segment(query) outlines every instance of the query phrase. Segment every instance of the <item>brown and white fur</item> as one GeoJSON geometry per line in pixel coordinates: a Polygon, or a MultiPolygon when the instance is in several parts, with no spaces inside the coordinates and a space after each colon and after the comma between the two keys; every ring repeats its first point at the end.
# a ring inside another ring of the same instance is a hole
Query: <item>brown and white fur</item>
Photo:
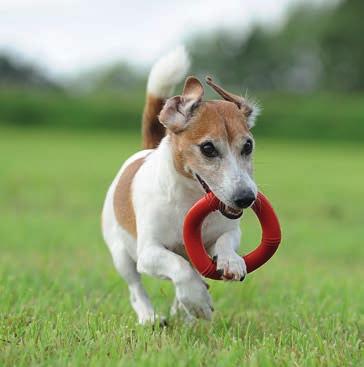
{"type": "Polygon", "coordinates": [[[250,129],[254,123],[256,108],[244,99],[227,92],[208,79],[207,83],[222,96],[224,100],[202,101],[204,87],[195,77],[187,78],[182,95],[170,98],[174,86],[185,78],[189,65],[189,57],[182,46],[174,51],[158,61],[153,67],[148,80],[147,98],[143,119],[143,143],[145,149],[131,156],[123,165],[108,190],[102,213],[102,229],[104,238],[111,252],[116,269],[128,284],[131,302],[140,323],[154,322],[157,316],[140,279],[140,273],[171,280],[174,284],[176,293],[172,313],[181,311],[189,318],[212,319],[212,301],[205,283],[189,262],[185,254],[182,233],[184,216],[194,203],[205,194],[205,190],[211,190],[224,204],[219,212],[212,213],[203,224],[203,240],[208,252],[215,259],[224,279],[241,280],[246,274],[245,262],[237,253],[241,235],[238,218],[244,207],[250,206],[256,197],[257,189],[252,177],[252,163],[250,151],[253,145],[250,129]]]}

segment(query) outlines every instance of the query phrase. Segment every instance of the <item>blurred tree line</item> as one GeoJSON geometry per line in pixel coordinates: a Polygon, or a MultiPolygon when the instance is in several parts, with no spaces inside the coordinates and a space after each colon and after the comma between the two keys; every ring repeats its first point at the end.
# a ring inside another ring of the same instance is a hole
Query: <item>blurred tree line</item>
{"type": "Polygon", "coordinates": [[[29,87],[33,88],[50,89],[58,90],[62,89],[60,84],[50,78],[40,69],[28,63],[20,61],[18,57],[1,52],[0,55],[0,87],[5,88],[11,86],[29,87]]]}
{"type": "MultiPolygon", "coordinates": [[[[347,0],[339,2],[336,6],[307,4],[303,3],[291,11],[285,23],[275,30],[263,25],[256,25],[249,33],[236,31],[232,32],[220,30],[204,35],[196,35],[188,41],[188,47],[192,55],[194,73],[203,76],[209,73],[217,77],[226,84],[242,87],[241,82],[247,88],[255,90],[269,90],[304,91],[320,90],[341,91],[364,90],[364,49],[363,45],[364,25],[362,18],[364,14],[364,0],[347,0]]],[[[146,74],[145,70],[139,70],[127,63],[121,62],[114,65],[85,72],[69,83],[69,89],[83,91],[133,89],[137,90],[144,89],[146,74]]],[[[19,63],[15,59],[0,53],[0,85],[16,85],[46,88],[62,88],[35,67],[19,63]]]]}
{"type": "MultiPolygon", "coordinates": [[[[281,138],[330,139],[364,141],[364,107],[362,95],[347,92],[364,91],[364,49],[363,45],[364,23],[361,18],[364,14],[364,0],[348,0],[320,7],[303,3],[291,11],[284,24],[274,29],[264,26],[255,26],[249,33],[236,31],[232,33],[221,30],[205,35],[196,35],[187,41],[188,48],[192,55],[193,72],[200,77],[210,74],[236,92],[244,92],[244,88],[254,90],[265,110],[255,130],[256,135],[281,138]]],[[[144,101],[144,94],[147,72],[125,62],[84,72],[69,82],[53,80],[39,68],[21,62],[15,57],[0,53],[0,124],[27,126],[42,126],[55,128],[92,129],[139,130],[144,101]]]]}
{"type": "Polygon", "coordinates": [[[341,2],[336,6],[317,6],[302,4],[291,12],[284,25],[277,30],[268,29],[262,26],[256,26],[248,35],[225,32],[214,32],[216,34],[193,38],[191,45],[193,55],[194,69],[201,74],[210,73],[219,77],[223,82],[233,85],[243,81],[246,88],[257,90],[285,90],[310,91],[314,90],[351,91],[364,89],[364,49],[363,45],[364,25],[362,18],[364,14],[364,0],[347,0],[341,2]]]}

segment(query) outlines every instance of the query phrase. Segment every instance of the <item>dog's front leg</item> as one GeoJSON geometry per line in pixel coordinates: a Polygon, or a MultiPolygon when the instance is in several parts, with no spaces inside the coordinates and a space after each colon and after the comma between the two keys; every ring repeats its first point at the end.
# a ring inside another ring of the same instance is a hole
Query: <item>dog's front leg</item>
{"type": "Polygon", "coordinates": [[[245,262],[242,257],[237,254],[236,251],[238,249],[240,241],[240,230],[236,229],[225,233],[219,237],[215,244],[208,249],[209,254],[216,260],[217,270],[221,271],[223,279],[228,280],[243,280],[247,273],[246,268],[245,262]]]}
{"type": "Polygon", "coordinates": [[[194,317],[210,320],[212,315],[212,302],[206,286],[201,277],[195,272],[187,261],[181,255],[176,254],[155,242],[141,238],[141,242],[138,246],[139,251],[138,255],[137,268],[139,272],[145,273],[154,276],[171,279],[174,284],[176,289],[176,298],[184,310],[190,315],[194,317]]]}

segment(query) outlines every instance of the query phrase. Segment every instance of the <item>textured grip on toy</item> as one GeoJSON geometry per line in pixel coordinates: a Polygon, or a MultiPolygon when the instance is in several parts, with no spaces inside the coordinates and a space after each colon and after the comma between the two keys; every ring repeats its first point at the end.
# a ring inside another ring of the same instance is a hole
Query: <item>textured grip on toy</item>
{"type": "MultiPolygon", "coordinates": [[[[221,274],[217,271],[215,262],[211,259],[206,251],[202,241],[201,227],[204,220],[210,213],[218,209],[220,202],[211,191],[198,201],[188,212],[184,220],[183,233],[186,252],[195,268],[204,276],[213,279],[221,279],[221,274]]],[[[260,245],[254,250],[243,257],[247,267],[247,272],[249,273],[260,267],[271,258],[276,251],[281,241],[281,233],[279,221],[271,205],[268,200],[262,193],[258,193],[257,198],[252,208],[259,220],[262,228],[262,237],[260,245]]]]}

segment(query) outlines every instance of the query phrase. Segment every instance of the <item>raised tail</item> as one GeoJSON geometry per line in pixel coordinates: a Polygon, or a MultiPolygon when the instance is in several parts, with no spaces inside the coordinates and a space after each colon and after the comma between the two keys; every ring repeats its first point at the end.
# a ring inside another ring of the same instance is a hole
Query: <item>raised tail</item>
{"type": "Polygon", "coordinates": [[[158,116],[163,106],[166,99],[173,93],[174,87],[184,79],[190,66],[190,62],[188,54],[183,46],[179,46],[171,52],[158,60],[153,66],[149,75],[147,87],[147,93],[143,116],[142,130],[143,144],[143,149],[151,149],[156,148],[165,134],[165,128],[159,121],[158,116]]]}

